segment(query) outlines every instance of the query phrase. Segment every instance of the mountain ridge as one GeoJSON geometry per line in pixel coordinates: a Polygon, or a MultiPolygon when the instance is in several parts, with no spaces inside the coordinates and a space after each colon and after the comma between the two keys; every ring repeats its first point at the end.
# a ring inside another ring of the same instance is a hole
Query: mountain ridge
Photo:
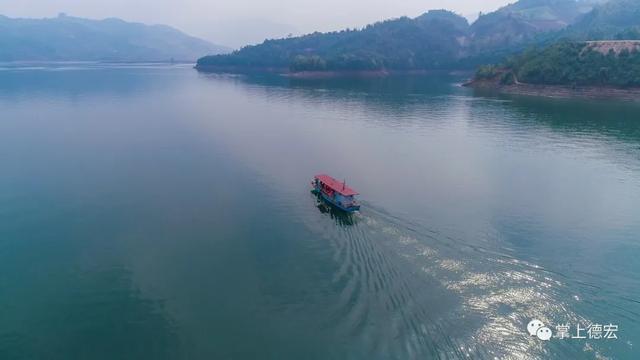
{"type": "Polygon", "coordinates": [[[545,46],[534,47],[494,65],[486,65],[479,68],[469,85],[475,87],[497,89],[501,91],[540,94],[574,94],[577,87],[632,89],[636,99],[640,93],[640,0],[612,0],[605,3],[600,4],[578,21],[557,34],[554,42],[545,46]],[[569,87],[558,92],[558,86],[569,87]]]}
{"type": "Polygon", "coordinates": [[[602,0],[521,0],[488,14],[482,15],[470,25],[464,17],[447,10],[431,10],[415,18],[402,17],[368,25],[358,30],[345,30],[326,33],[315,33],[287,39],[267,40],[261,44],[245,47],[230,54],[221,56],[207,56],[198,60],[197,66],[200,70],[265,68],[288,69],[292,72],[303,71],[400,70],[427,70],[461,68],[472,68],[483,63],[496,61],[537,42],[547,34],[557,32],[576,22],[595,7],[602,0]]]}
{"type": "Polygon", "coordinates": [[[225,48],[186,34],[168,25],[150,25],[134,22],[130,22],[117,18],[109,18],[97,20],[74,17],[61,14],[57,17],[40,19],[14,18],[0,15],[0,61],[173,61],[193,61],[205,54],[219,54],[229,50],[225,48]]]}

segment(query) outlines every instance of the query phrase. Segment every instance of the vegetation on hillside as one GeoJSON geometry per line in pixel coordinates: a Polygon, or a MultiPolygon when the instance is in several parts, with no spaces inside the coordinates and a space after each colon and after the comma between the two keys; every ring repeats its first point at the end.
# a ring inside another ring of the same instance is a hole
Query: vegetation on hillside
{"type": "Polygon", "coordinates": [[[504,64],[500,66],[484,66],[479,69],[476,76],[477,79],[495,79],[500,75],[500,82],[506,84],[516,81],[532,84],[586,86],[640,87],[640,51],[623,50],[618,54],[612,51],[604,54],[593,49],[583,42],[575,42],[565,41],[540,49],[531,49],[518,56],[512,57],[504,64]]]}
{"type": "Polygon", "coordinates": [[[518,81],[523,83],[578,86],[582,85],[595,86],[640,87],[640,53],[637,45],[621,51],[599,51],[597,46],[588,46],[585,40],[640,40],[640,0],[611,0],[595,6],[592,11],[578,19],[574,24],[555,34],[547,40],[548,46],[534,46],[518,55],[509,57],[503,64],[495,66],[489,65],[478,68],[476,79],[490,79],[506,84],[518,81]]]}
{"type": "Polygon", "coordinates": [[[347,30],[329,33],[318,33],[292,38],[266,41],[260,45],[246,47],[227,56],[215,56],[202,58],[198,62],[199,67],[215,66],[224,67],[273,68],[289,68],[293,71],[360,70],[398,69],[404,70],[448,68],[458,60],[461,44],[459,39],[463,38],[469,25],[465,19],[448,11],[432,11],[416,19],[400,18],[370,25],[360,30],[347,30]]]}
{"type": "MultiPolygon", "coordinates": [[[[415,19],[403,18],[377,23],[358,30],[347,30],[329,33],[316,33],[299,37],[266,41],[260,45],[246,47],[228,55],[204,57],[198,61],[198,69],[228,68],[239,70],[250,68],[267,68],[288,69],[294,72],[307,71],[416,70],[451,69],[471,68],[481,64],[500,62],[512,57],[512,71],[500,75],[504,83],[518,79],[535,83],[589,84],[607,84],[619,86],[635,86],[633,74],[637,54],[630,52],[612,56],[582,51],[581,41],[608,39],[640,39],[640,0],[522,0],[482,16],[470,26],[464,18],[445,10],[431,11],[415,19]],[[524,50],[532,46],[538,50],[524,50]],[[512,56],[524,52],[521,56],[512,56]]],[[[481,76],[492,67],[485,67],[478,72],[481,76]]]]}
{"type": "Polygon", "coordinates": [[[495,61],[520,50],[542,33],[563,28],[591,8],[591,2],[587,0],[521,0],[513,4],[506,6],[490,14],[482,15],[471,27],[465,18],[445,10],[434,10],[414,19],[405,17],[371,25],[359,30],[347,30],[329,33],[316,33],[304,36],[277,40],[268,40],[258,46],[248,46],[227,56],[213,56],[199,59],[198,68],[288,68],[292,71],[359,70],[424,70],[462,68],[471,68],[484,62],[495,61]]]}
{"type": "Polygon", "coordinates": [[[560,37],[564,37],[576,40],[599,40],[622,39],[628,40],[635,39],[640,39],[640,1],[636,0],[610,0],[596,7],[590,12],[581,18],[574,24],[559,34],[560,37]]]}
{"type": "Polygon", "coordinates": [[[494,12],[487,14],[483,14],[471,25],[470,32],[473,39],[471,46],[473,53],[491,52],[501,49],[507,49],[538,41],[541,34],[556,32],[575,22],[592,9],[595,4],[593,0],[521,0],[501,8],[494,12]]]}

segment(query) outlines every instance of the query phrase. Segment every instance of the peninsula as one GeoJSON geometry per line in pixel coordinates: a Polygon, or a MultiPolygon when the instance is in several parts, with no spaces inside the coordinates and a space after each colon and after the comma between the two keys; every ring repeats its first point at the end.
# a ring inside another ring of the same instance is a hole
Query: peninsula
{"type": "Polygon", "coordinates": [[[540,49],[532,49],[508,60],[500,65],[489,65],[480,67],[473,80],[465,85],[480,89],[487,89],[516,94],[555,97],[622,98],[632,100],[640,100],[640,40],[609,40],[608,41],[562,42],[540,49]]]}

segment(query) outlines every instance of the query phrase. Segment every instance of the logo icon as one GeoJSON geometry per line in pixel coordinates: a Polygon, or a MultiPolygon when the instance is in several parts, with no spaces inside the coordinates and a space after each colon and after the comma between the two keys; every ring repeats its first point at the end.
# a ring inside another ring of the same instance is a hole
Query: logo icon
{"type": "Polygon", "coordinates": [[[546,327],[544,323],[537,319],[533,319],[528,323],[527,328],[528,333],[532,336],[537,336],[539,340],[545,341],[549,341],[552,337],[552,332],[550,328],[546,327]]]}
{"type": "Polygon", "coordinates": [[[539,329],[545,326],[544,325],[541,321],[537,319],[534,319],[530,321],[527,326],[528,334],[529,332],[530,336],[536,336],[537,334],[538,329],[539,329]]]}
{"type": "Polygon", "coordinates": [[[536,335],[540,340],[544,341],[548,341],[551,339],[552,335],[552,331],[547,327],[542,327],[537,330],[536,335]]]}

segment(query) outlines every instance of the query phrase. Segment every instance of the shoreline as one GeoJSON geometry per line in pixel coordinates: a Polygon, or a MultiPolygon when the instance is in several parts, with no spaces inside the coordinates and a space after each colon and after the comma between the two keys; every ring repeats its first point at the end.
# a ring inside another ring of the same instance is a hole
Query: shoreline
{"type": "Polygon", "coordinates": [[[469,73],[472,71],[458,70],[389,70],[385,69],[373,70],[360,70],[316,71],[305,71],[293,72],[286,68],[268,67],[259,67],[249,68],[237,66],[197,66],[193,67],[199,72],[208,73],[254,74],[261,73],[275,74],[292,79],[321,79],[344,78],[380,78],[395,75],[423,75],[443,73],[452,74],[469,73]]]}
{"type": "Polygon", "coordinates": [[[364,70],[360,71],[312,71],[290,72],[284,73],[280,75],[290,78],[299,79],[322,79],[348,77],[368,78],[372,78],[385,77],[390,75],[390,72],[386,70],[364,70]]]}
{"type": "Polygon", "coordinates": [[[621,88],[606,86],[578,86],[556,85],[544,85],[520,83],[509,85],[503,85],[491,80],[472,80],[462,85],[463,86],[477,90],[497,92],[505,94],[564,99],[599,99],[603,100],[610,99],[640,102],[640,88],[621,88]]]}
{"type": "Polygon", "coordinates": [[[221,73],[240,74],[263,73],[271,73],[269,74],[288,72],[290,69],[279,67],[254,67],[232,66],[220,66],[200,65],[196,64],[193,68],[199,72],[208,73],[221,73]]]}

